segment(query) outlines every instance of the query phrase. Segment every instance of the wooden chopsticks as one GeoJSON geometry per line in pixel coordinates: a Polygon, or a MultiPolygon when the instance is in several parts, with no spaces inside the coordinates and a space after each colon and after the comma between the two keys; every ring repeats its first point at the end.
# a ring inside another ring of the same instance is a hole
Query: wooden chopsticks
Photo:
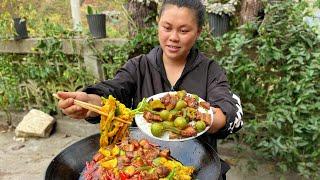
{"type": "MultiPolygon", "coordinates": [[[[108,114],[102,111],[101,110],[102,107],[92,104],[77,100],[74,100],[74,104],[79,106],[81,107],[97,113],[101,115],[108,116],[108,114]]],[[[117,117],[114,117],[114,119],[120,122],[128,124],[131,124],[131,122],[129,122],[117,117]]],[[[64,100],[57,95],[57,94],[53,94],[54,97],[60,100],[64,100]]]]}

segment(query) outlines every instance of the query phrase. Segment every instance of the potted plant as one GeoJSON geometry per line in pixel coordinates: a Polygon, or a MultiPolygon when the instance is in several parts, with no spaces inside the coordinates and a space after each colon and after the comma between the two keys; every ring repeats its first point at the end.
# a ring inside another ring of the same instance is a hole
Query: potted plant
{"type": "Polygon", "coordinates": [[[87,16],[86,14],[87,20],[89,27],[90,32],[94,38],[105,38],[106,36],[106,15],[101,13],[95,12],[94,12],[92,7],[90,6],[88,6],[87,9],[87,16]]]}
{"type": "Polygon", "coordinates": [[[20,2],[16,0],[12,0],[7,2],[9,14],[10,14],[13,20],[14,39],[17,40],[28,38],[28,33],[27,28],[26,17],[27,15],[25,10],[20,2]]]}
{"type": "Polygon", "coordinates": [[[239,2],[239,0],[205,0],[204,3],[207,12],[209,17],[209,24],[210,30],[214,36],[221,36],[229,30],[230,26],[230,17],[234,14],[236,10],[236,6],[239,2]]]}
{"type": "Polygon", "coordinates": [[[15,32],[14,37],[15,40],[25,39],[28,38],[28,34],[26,22],[26,18],[18,17],[16,17],[14,18],[13,19],[15,32]]]}

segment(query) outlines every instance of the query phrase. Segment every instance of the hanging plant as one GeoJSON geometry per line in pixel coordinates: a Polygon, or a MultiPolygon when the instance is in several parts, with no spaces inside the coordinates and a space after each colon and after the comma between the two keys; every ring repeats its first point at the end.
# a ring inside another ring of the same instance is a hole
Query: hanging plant
{"type": "Polygon", "coordinates": [[[161,0],[132,0],[133,2],[137,2],[142,3],[148,6],[151,4],[149,3],[155,2],[153,3],[159,4],[163,1],[161,0]]]}
{"type": "Polygon", "coordinates": [[[236,10],[236,6],[239,2],[239,0],[204,0],[204,6],[206,7],[206,11],[209,13],[223,15],[221,14],[226,14],[230,16],[234,14],[236,10]]]}

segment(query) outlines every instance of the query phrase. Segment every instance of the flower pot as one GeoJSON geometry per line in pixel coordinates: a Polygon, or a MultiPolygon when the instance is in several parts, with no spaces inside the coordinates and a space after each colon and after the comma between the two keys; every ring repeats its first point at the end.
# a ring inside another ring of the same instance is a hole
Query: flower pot
{"type": "Polygon", "coordinates": [[[88,23],[90,32],[94,38],[106,38],[106,15],[104,14],[94,14],[90,15],[86,15],[88,23]]]}
{"type": "Polygon", "coordinates": [[[15,18],[13,19],[14,23],[14,27],[16,32],[14,36],[14,39],[17,40],[24,39],[28,38],[27,26],[26,25],[26,20],[21,18],[15,18]]]}
{"type": "Polygon", "coordinates": [[[209,23],[210,31],[213,35],[214,36],[221,36],[228,31],[229,31],[230,27],[229,25],[230,21],[230,16],[226,14],[222,14],[222,15],[210,13],[208,14],[209,18],[209,23]]]}

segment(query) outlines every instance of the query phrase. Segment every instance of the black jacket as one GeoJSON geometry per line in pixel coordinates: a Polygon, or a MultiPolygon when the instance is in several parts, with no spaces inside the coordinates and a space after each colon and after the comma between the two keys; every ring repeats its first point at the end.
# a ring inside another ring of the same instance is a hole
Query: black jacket
{"type": "MultiPolygon", "coordinates": [[[[114,79],[103,81],[94,85],[87,87],[84,91],[88,93],[95,94],[106,97],[111,94],[128,107],[135,108],[140,101],[145,97],[148,97],[163,92],[181,90],[185,90],[189,93],[197,94],[197,95],[211,104],[211,106],[221,108],[227,118],[227,122],[225,127],[215,134],[208,136],[208,139],[214,140],[211,143],[215,148],[215,138],[224,138],[229,134],[241,128],[242,122],[236,127],[234,122],[237,115],[238,108],[236,107],[237,101],[232,96],[225,72],[218,64],[206,57],[196,49],[192,48],[188,56],[186,64],[181,76],[173,87],[172,87],[167,78],[162,59],[162,50],[160,47],[156,47],[147,54],[138,56],[129,60],[116,74],[114,79]]],[[[89,122],[93,122],[92,119],[88,119],[89,122]]]]}

